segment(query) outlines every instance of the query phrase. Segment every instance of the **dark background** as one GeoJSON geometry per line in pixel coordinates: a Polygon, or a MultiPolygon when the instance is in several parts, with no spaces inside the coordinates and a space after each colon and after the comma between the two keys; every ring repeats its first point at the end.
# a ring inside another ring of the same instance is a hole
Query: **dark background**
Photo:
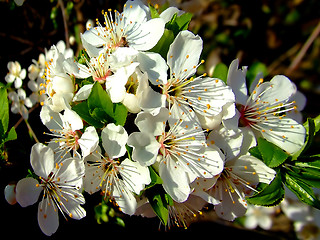
{"type": "MultiPolygon", "coordinates": [[[[219,1],[198,0],[176,4],[180,8],[194,13],[194,17],[190,24],[190,30],[200,35],[204,41],[204,50],[201,58],[207,60],[200,71],[210,71],[211,64],[221,61],[228,66],[232,60],[238,57],[241,65],[251,66],[261,62],[266,68],[268,73],[267,80],[277,74],[286,74],[307,97],[308,102],[304,112],[304,117],[315,117],[319,112],[320,104],[319,55],[320,37],[316,38],[295,69],[289,70],[290,66],[300,50],[316,27],[320,19],[320,1],[316,0],[270,1],[265,0],[219,1]]],[[[28,69],[32,59],[37,60],[40,53],[49,48],[60,40],[65,40],[65,30],[60,6],[56,0],[26,0],[22,7],[18,7],[11,1],[0,1],[0,10],[0,81],[5,82],[4,78],[8,70],[6,65],[10,61],[19,61],[23,68],[28,69]]],[[[6,145],[9,157],[7,162],[1,162],[0,169],[0,213],[2,233],[14,237],[45,238],[37,224],[37,204],[26,208],[21,208],[18,204],[11,206],[5,200],[3,194],[4,187],[11,181],[15,182],[27,175],[27,169],[31,168],[29,162],[30,147],[35,143],[29,137],[27,128],[23,122],[17,127],[18,140],[10,142],[6,145]]],[[[97,205],[101,199],[99,195],[86,197],[87,217],[79,221],[70,219],[67,223],[60,215],[60,226],[54,237],[70,236],[75,237],[83,236],[94,237],[99,236],[107,238],[119,236],[117,234],[130,233],[134,236],[146,238],[154,234],[167,234],[163,231],[158,232],[159,220],[125,216],[126,229],[110,223],[98,225],[95,220],[93,206],[97,205]]],[[[268,232],[260,230],[256,231],[249,231],[220,222],[205,221],[213,214],[209,211],[200,223],[194,223],[187,230],[176,228],[172,229],[169,234],[187,235],[194,233],[215,234],[211,237],[245,237],[249,239],[284,239],[293,238],[292,227],[289,223],[285,229],[274,228],[268,232]]],[[[78,38],[79,32],[83,32],[86,20],[99,18],[103,23],[101,11],[109,8],[121,10],[125,1],[86,1],[62,1],[66,9],[69,5],[68,22],[68,33],[78,38]]],[[[47,131],[39,120],[39,107],[30,114],[29,122],[41,142],[48,140],[42,132],[47,131]]],[[[19,116],[10,114],[10,127],[19,120],[19,116]]],[[[77,43],[71,46],[76,53],[82,46],[77,43]]]]}

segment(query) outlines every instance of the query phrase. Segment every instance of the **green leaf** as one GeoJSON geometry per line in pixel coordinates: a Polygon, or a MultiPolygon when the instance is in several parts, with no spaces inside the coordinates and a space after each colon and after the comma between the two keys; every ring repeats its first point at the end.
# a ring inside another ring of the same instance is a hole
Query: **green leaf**
{"type": "Polygon", "coordinates": [[[249,149],[249,153],[253,156],[261,160],[262,160],[261,151],[260,153],[259,148],[260,147],[256,146],[254,147],[253,147],[249,149]]]}
{"type": "Polygon", "coordinates": [[[304,182],[299,179],[294,175],[289,172],[285,172],[284,175],[284,182],[287,187],[294,193],[295,193],[299,200],[305,203],[318,209],[320,209],[320,202],[318,198],[315,195],[311,187],[309,186],[304,182]]]}
{"type": "Polygon", "coordinates": [[[99,108],[95,108],[91,111],[89,110],[90,115],[95,119],[95,120],[100,121],[104,123],[108,123],[111,122],[111,119],[104,110],[105,109],[99,108]]]}
{"type": "Polygon", "coordinates": [[[258,141],[258,147],[259,151],[261,154],[263,162],[269,167],[273,168],[277,167],[283,163],[289,156],[289,155],[282,150],[282,149],[275,145],[262,138],[259,138],[258,141]]]}
{"type": "Polygon", "coordinates": [[[280,171],[277,171],[277,173],[275,177],[271,183],[269,185],[265,184],[262,185],[262,190],[252,196],[248,198],[247,197],[247,202],[251,204],[259,205],[264,206],[274,206],[280,203],[284,197],[285,192],[282,184],[282,180],[281,176],[280,171]]]}
{"type": "Polygon", "coordinates": [[[149,3],[150,15],[151,13],[151,18],[159,18],[160,16],[160,15],[156,8],[150,4],[149,3]]]}
{"type": "Polygon", "coordinates": [[[1,87],[0,88],[0,119],[2,127],[3,132],[2,133],[0,132],[1,136],[2,135],[7,132],[9,123],[9,108],[7,95],[7,91],[5,88],[1,87]]]}
{"type": "Polygon", "coordinates": [[[292,156],[293,161],[294,160],[297,160],[299,156],[303,154],[311,145],[313,141],[314,137],[316,133],[316,123],[317,121],[317,128],[319,128],[318,116],[316,121],[314,120],[316,119],[308,118],[307,121],[302,125],[305,127],[306,131],[306,137],[305,142],[301,149],[292,156]]]}
{"type": "Polygon", "coordinates": [[[167,58],[167,54],[170,46],[174,40],[175,36],[174,34],[171,30],[165,29],[163,34],[162,36],[156,45],[150,50],[148,51],[153,52],[159,53],[165,60],[167,58]]]}
{"type": "Polygon", "coordinates": [[[87,101],[90,116],[97,121],[104,123],[114,123],[118,125],[124,125],[126,121],[127,115],[127,110],[125,106],[121,103],[112,103],[112,102],[108,94],[97,81],[93,87],[87,101]]]}
{"type": "Polygon", "coordinates": [[[215,66],[214,71],[212,77],[215,78],[216,78],[220,79],[226,83],[227,81],[228,68],[225,64],[221,63],[219,63],[215,66]]]}
{"type": "Polygon", "coordinates": [[[150,184],[146,186],[146,189],[150,188],[157,184],[162,184],[163,181],[162,180],[158,174],[156,172],[151,166],[148,167],[149,169],[150,174],[151,182],[150,184]]]}
{"type": "Polygon", "coordinates": [[[13,126],[7,134],[6,139],[5,137],[5,142],[15,140],[17,139],[17,134],[14,127],[13,126]]]}
{"type": "Polygon", "coordinates": [[[316,159],[312,158],[308,159],[303,159],[303,161],[296,161],[294,162],[294,166],[290,167],[289,165],[289,167],[291,171],[287,173],[289,173],[290,174],[301,181],[305,182],[307,184],[311,187],[316,187],[320,188],[320,159],[319,157],[316,159]]]}
{"type": "Polygon", "coordinates": [[[117,125],[125,126],[123,125],[125,124],[128,112],[126,107],[121,103],[116,103],[113,108],[114,116],[113,115],[114,123],[117,125]]]}
{"type": "Polygon", "coordinates": [[[173,31],[175,37],[180,31],[187,30],[188,28],[188,26],[191,20],[193,15],[190,13],[185,13],[179,16],[177,16],[177,13],[175,13],[169,22],[166,23],[165,28],[169,30],[173,31]]]}
{"type": "Polygon", "coordinates": [[[315,133],[317,133],[320,129],[320,115],[316,116],[318,117],[313,118],[315,125],[315,133]]]}
{"type": "Polygon", "coordinates": [[[171,197],[164,191],[161,185],[155,185],[155,186],[146,190],[145,192],[150,204],[153,209],[155,213],[159,218],[161,220],[162,224],[167,225],[168,215],[169,214],[168,210],[168,206],[172,205],[173,201],[171,197]]]}
{"type": "Polygon", "coordinates": [[[99,121],[92,117],[90,113],[89,114],[89,109],[86,101],[85,101],[73,106],[72,109],[73,110],[85,121],[90,125],[91,125],[97,128],[101,128],[105,125],[100,121],[99,121]]]}
{"type": "MultiPolygon", "coordinates": [[[[92,112],[97,108],[102,110],[100,111],[104,111],[108,116],[113,117],[113,104],[108,94],[97,81],[93,86],[90,94],[87,101],[89,110],[91,110],[88,112],[92,112]]],[[[101,119],[102,122],[105,119],[101,119]]],[[[96,114],[99,116],[100,116],[100,114],[96,114]]]]}

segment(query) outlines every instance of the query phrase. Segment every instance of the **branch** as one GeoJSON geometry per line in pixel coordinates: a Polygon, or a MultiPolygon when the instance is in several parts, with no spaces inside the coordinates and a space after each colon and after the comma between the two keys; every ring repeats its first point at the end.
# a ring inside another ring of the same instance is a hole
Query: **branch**
{"type": "Polygon", "coordinates": [[[290,75],[292,72],[299,64],[309,48],[317,37],[319,35],[320,31],[320,20],[319,22],[308,39],[300,50],[299,52],[289,67],[286,72],[286,75],[290,75]]]}
{"type": "Polygon", "coordinates": [[[67,50],[69,47],[70,49],[69,38],[69,34],[67,22],[68,20],[68,16],[66,14],[65,8],[63,2],[63,0],[58,0],[58,3],[61,9],[64,26],[65,32],[65,41],[67,50]]]}

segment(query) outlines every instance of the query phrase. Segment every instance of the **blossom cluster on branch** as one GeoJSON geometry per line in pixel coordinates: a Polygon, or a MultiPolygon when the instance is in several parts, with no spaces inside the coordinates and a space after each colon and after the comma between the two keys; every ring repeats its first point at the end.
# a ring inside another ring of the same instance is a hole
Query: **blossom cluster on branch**
{"type": "MultiPolygon", "coordinates": [[[[86,216],[86,211],[82,206],[85,202],[85,196],[99,192],[107,200],[113,201],[123,213],[130,215],[158,216],[164,226],[176,225],[186,227],[189,220],[198,214],[205,205],[212,204],[218,217],[231,221],[245,214],[249,203],[260,205],[276,205],[283,199],[282,184],[289,171],[285,172],[291,165],[279,168],[284,162],[297,158],[306,146],[306,129],[301,123],[300,107],[306,101],[293,82],[283,75],[274,76],[270,81],[264,81],[260,75],[249,85],[246,79],[246,67],[239,68],[239,62],[236,58],[229,66],[226,80],[197,74],[197,69],[204,61],[200,60],[203,44],[201,37],[187,30],[191,15],[171,6],[160,14],[154,7],[145,5],[139,0],[128,1],[121,12],[109,9],[102,12],[104,24],[97,19],[96,26],[91,26],[80,36],[84,48],[77,57],[67,54],[54,44],[48,52],[36,75],[44,75],[37,84],[30,86],[34,91],[36,100],[41,106],[40,119],[48,129],[47,135],[52,139],[45,144],[37,143],[32,147],[30,158],[33,174],[19,181],[16,186],[16,201],[23,207],[38,203],[38,223],[44,234],[50,235],[57,231],[59,223],[59,212],[66,218],[80,219],[86,216]],[[265,197],[269,190],[271,196],[267,201],[265,197]],[[275,195],[271,189],[281,189],[275,195]]],[[[26,74],[16,63],[11,63],[9,67],[12,74],[5,79],[18,88],[26,74]]],[[[14,103],[24,103],[28,107],[32,106],[23,94],[8,95],[14,103]]],[[[27,110],[13,103],[12,110],[19,112],[26,118],[27,110]]],[[[319,203],[315,200],[310,204],[319,207],[319,203]]]]}

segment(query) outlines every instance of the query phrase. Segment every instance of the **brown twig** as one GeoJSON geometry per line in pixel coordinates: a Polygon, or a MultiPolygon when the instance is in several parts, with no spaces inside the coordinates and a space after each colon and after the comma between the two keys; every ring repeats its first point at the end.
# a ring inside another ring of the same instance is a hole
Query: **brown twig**
{"type": "Polygon", "coordinates": [[[290,75],[291,74],[293,70],[295,70],[297,66],[298,66],[302,59],[305,55],[307,51],[319,34],[320,32],[320,20],[310,36],[305,43],[289,67],[286,72],[286,75],[290,75]]]}
{"type": "Polygon", "coordinates": [[[61,9],[63,21],[65,32],[65,41],[67,50],[69,48],[70,48],[69,40],[69,36],[68,23],[67,25],[68,20],[68,16],[66,14],[65,8],[63,2],[63,0],[58,0],[58,3],[61,9]]]}
{"type": "MultiPolygon", "coordinates": [[[[15,129],[19,126],[22,121],[24,120],[22,116],[21,117],[14,126],[15,129]]],[[[39,103],[35,104],[28,112],[29,114],[36,109],[39,105],[39,103]]]]}

